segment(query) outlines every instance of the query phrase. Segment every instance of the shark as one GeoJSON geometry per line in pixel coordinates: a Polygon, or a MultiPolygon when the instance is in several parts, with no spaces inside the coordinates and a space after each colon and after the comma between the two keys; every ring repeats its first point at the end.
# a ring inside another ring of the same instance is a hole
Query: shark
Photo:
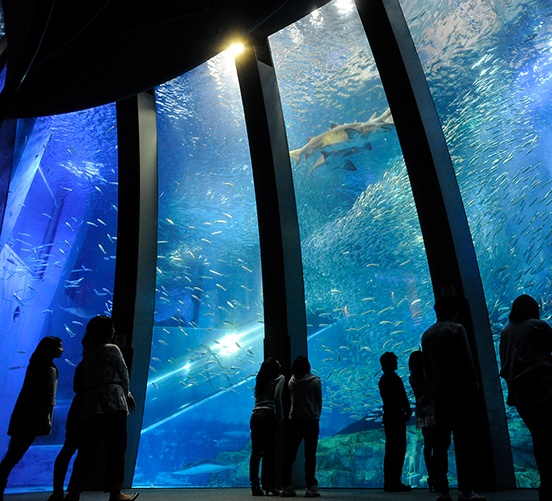
{"type": "Polygon", "coordinates": [[[181,469],[171,472],[172,474],[181,475],[211,474],[214,474],[229,470],[234,469],[239,465],[235,464],[226,464],[216,460],[204,459],[196,462],[185,464],[181,469]]]}
{"type": "MultiPolygon", "coordinates": [[[[376,112],[365,122],[357,122],[340,125],[332,124],[330,129],[314,137],[309,137],[307,143],[302,148],[290,151],[290,157],[294,159],[297,165],[303,156],[307,159],[316,151],[334,152],[342,151],[334,155],[348,156],[364,149],[370,149],[369,142],[380,134],[391,130],[394,126],[394,122],[389,107],[378,117],[376,112]]],[[[325,162],[327,156],[322,160],[319,158],[317,168],[325,162]]]]}
{"type": "Polygon", "coordinates": [[[346,148],[328,151],[321,150],[321,155],[308,172],[308,176],[311,176],[313,172],[321,166],[325,165],[334,170],[339,169],[351,171],[354,171],[358,170],[353,162],[349,159],[347,157],[354,155],[363,151],[372,149],[371,143],[367,142],[364,146],[346,148]]]}

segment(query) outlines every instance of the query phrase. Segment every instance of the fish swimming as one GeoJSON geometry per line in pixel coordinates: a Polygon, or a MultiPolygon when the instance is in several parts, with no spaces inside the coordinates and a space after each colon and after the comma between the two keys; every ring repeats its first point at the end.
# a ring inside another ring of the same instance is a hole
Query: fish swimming
{"type": "Polygon", "coordinates": [[[328,151],[321,150],[321,156],[315,163],[308,172],[308,176],[311,176],[314,171],[323,165],[325,165],[334,170],[341,169],[343,170],[356,171],[357,169],[354,163],[350,160],[346,158],[366,150],[370,150],[373,148],[369,142],[362,146],[328,151]]]}
{"type": "Polygon", "coordinates": [[[319,150],[323,150],[330,151],[340,149],[339,146],[346,144],[348,148],[361,147],[366,145],[370,137],[377,133],[390,130],[394,125],[393,119],[389,108],[378,117],[376,111],[367,122],[357,122],[340,125],[332,124],[331,128],[317,136],[309,138],[308,143],[300,149],[290,151],[290,157],[295,159],[297,165],[303,156],[308,159],[313,152],[319,150]]]}
{"type": "Polygon", "coordinates": [[[177,475],[185,475],[208,474],[214,474],[229,470],[234,469],[239,465],[235,464],[227,464],[214,460],[202,460],[190,463],[189,463],[184,466],[180,469],[170,473],[177,475]]]}

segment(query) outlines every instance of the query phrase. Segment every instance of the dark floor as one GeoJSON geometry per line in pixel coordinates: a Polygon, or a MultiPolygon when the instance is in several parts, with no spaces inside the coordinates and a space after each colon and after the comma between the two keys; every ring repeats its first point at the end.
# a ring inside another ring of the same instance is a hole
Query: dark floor
{"type": "MultiPolygon", "coordinates": [[[[250,489],[235,488],[223,489],[197,489],[130,489],[124,492],[140,492],[139,501],[181,501],[185,500],[204,501],[236,501],[251,498],[250,489]]],[[[408,493],[390,494],[378,489],[320,489],[322,498],[326,500],[365,501],[435,501],[436,495],[424,489],[416,489],[408,493]]],[[[538,495],[537,490],[512,490],[499,492],[485,493],[488,501],[538,501],[538,495]]],[[[4,501],[46,501],[51,493],[34,493],[14,494],[4,495],[4,501]]],[[[107,501],[108,494],[97,492],[86,492],[81,495],[81,501],[107,501]]],[[[305,492],[298,490],[298,497],[303,497],[305,492]]],[[[457,498],[454,489],[451,493],[453,500],[457,498]]]]}

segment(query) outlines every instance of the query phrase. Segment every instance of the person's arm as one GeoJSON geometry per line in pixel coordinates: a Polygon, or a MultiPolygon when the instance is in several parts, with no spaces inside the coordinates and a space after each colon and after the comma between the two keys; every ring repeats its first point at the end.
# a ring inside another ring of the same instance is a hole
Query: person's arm
{"type": "Polygon", "coordinates": [[[459,333],[456,337],[457,343],[458,356],[461,361],[462,359],[466,369],[466,374],[468,378],[468,382],[470,382],[474,385],[474,389],[478,391],[478,379],[466,331],[464,327],[460,325],[459,333]]]}
{"type": "Polygon", "coordinates": [[[428,384],[429,389],[433,393],[434,390],[432,361],[430,355],[430,348],[424,337],[422,337],[422,349],[424,368],[424,374],[428,384]]]}
{"type": "Polygon", "coordinates": [[[114,352],[113,362],[116,370],[121,380],[121,385],[125,394],[128,408],[129,412],[133,412],[136,407],[136,403],[134,398],[130,391],[129,386],[129,377],[128,370],[121,351],[116,345],[113,345],[113,354],[114,352]]]}
{"type": "Polygon", "coordinates": [[[315,396],[318,413],[319,417],[320,417],[322,410],[322,390],[321,379],[318,377],[316,380],[315,392],[315,396]]]}
{"type": "Polygon", "coordinates": [[[276,383],[274,394],[274,398],[275,412],[279,423],[283,420],[282,392],[285,380],[285,377],[282,375],[277,378],[276,383]]]}
{"type": "Polygon", "coordinates": [[[412,411],[408,397],[404,385],[401,379],[402,393],[403,403],[403,407],[405,415],[405,419],[407,423],[408,422],[412,416],[412,411]]]}

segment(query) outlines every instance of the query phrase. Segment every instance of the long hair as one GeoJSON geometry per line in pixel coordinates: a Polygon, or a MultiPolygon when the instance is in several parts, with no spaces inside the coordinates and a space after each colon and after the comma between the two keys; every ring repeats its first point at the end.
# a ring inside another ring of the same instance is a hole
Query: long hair
{"type": "Polygon", "coordinates": [[[424,376],[424,368],[423,355],[420,349],[412,352],[409,358],[409,369],[411,373],[411,379],[414,384],[423,380],[424,376]]]}
{"type": "Polygon", "coordinates": [[[255,386],[254,391],[255,396],[263,392],[269,383],[279,375],[280,371],[280,363],[273,357],[269,357],[263,362],[259,371],[256,378],[256,382],[255,386]]]}
{"type": "Polygon", "coordinates": [[[529,319],[540,319],[539,305],[530,295],[520,295],[513,302],[511,311],[509,315],[509,322],[522,322],[529,319]]]}
{"type": "Polygon", "coordinates": [[[62,341],[59,337],[47,336],[40,340],[40,341],[32,355],[29,362],[31,364],[43,364],[48,365],[52,363],[57,351],[62,345],[62,341]]]}
{"type": "Polygon", "coordinates": [[[98,315],[90,320],[87,325],[85,334],[82,341],[83,347],[92,346],[97,346],[106,344],[112,341],[114,334],[114,326],[112,318],[104,315],[98,315]]]}

